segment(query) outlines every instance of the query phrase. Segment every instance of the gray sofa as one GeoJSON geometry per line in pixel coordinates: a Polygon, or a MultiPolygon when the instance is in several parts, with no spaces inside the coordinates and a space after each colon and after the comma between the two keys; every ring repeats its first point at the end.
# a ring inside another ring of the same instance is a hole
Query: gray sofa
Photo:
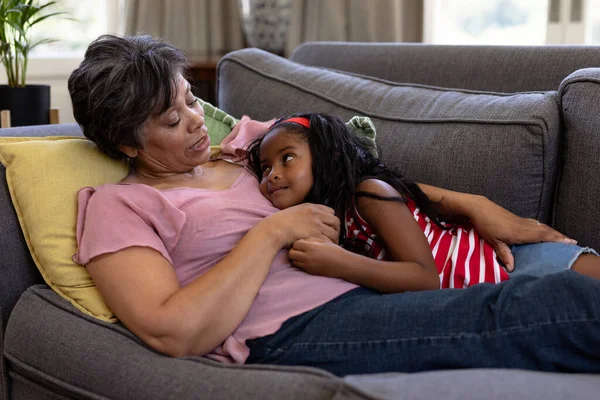
{"type": "MultiPolygon", "coordinates": [[[[516,213],[549,223],[584,244],[600,249],[600,235],[597,227],[600,209],[600,67],[600,47],[521,47],[437,46],[409,44],[306,43],[295,50],[290,61],[253,48],[230,53],[219,64],[218,96],[220,108],[238,117],[246,114],[259,121],[300,111],[332,112],[346,119],[354,115],[368,115],[373,119],[384,160],[415,180],[458,190],[483,194],[516,213]]],[[[338,377],[317,369],[263,366],[226,366],[199,357],[169,358],[150,350],[120,324],[107,324],[83,315],[45,285],[28,252],[7,189],[4,168],[0,167],[0,350],[2,354],[0,399],[133,399],[199,398],[250,399],[443,399],[512,398],[545,399],[565,398],[596,399],[600,388],[600,375],[555,373],[500,369],[436,371],[412,374],[399,373],[338,377]]],[[[76,124],[0,129],[0,136],[81,135],[76,124]]]]}

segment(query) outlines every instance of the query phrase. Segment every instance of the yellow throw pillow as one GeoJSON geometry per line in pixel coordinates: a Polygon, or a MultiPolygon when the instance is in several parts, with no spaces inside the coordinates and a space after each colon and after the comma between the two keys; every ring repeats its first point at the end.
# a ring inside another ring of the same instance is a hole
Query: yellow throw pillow
{"type": "Polygon", "coordinates": [[[56,137],[28,138],[0,137],[0,161],[6,169],[6,177],[10,193],[24,236],[33,259],[45,281],[52,289],[84,313],[108,322],[116,322],[116,317],[102,299],[85,267],[76,264],[72,259],[76,249],[77,191],[84,186],[96,186],[111,182],[118,182],[126,176],[128,169],[125,163],[112,159],[100,152],[91,141],[80,137],[56,137]]]}

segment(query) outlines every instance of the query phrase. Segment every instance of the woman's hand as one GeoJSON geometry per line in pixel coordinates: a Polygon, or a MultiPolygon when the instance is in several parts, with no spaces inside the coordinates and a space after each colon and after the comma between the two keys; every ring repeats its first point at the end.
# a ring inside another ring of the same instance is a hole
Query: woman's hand
{"type": "Polygon", "coordinates": [[[294,242],[301,239],[324,236],[333,243],[337,243],[339,239],[340,220],[334,215],[334,210],[329,207],[315,204],[305,203],[275,213],[265,219],[265,223],[269,224],[269,232],[280,238],[282,247],[291,247],[294,242]]]}
{"type": "Polygon", "coordinates": [[[295,242],[289,252],[289,257],[295,267],[299,268],[310,274],[331,277],[339,277],[338,269],[338,262],[343,256],[344,249],[338,245],[334,243],[327,237],[322,236],[320,237],[313,237],[306,239],[302,239],[295,242]]]}
{"type": "Polygon", "coordinates": [[[544,242],[560,242],[576,244],[576,241],[567,237],[554,229],[532,218],[522,218],[514,214],[484,197],[477,196],[469,214],[471,222],[476,229],[485,240],[492,245],[500,259],[511,273],[514,269],[514,258],[509,247],[514,244],[520,244],[544,242]]]}

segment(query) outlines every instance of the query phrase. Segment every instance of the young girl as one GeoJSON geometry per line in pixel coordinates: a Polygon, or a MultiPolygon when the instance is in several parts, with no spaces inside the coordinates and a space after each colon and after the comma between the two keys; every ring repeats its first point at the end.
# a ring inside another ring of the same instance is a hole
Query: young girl
{"type": "MultiPolygon", "coordinates": [[[[296,242],[288,254],[296,266],[310,273],[341,278],[383,292],[414,291],[441,288],[461,288],[484,282],[496,283],[509,279],[506,269],[499,264],[494,250],[467,221],[452,221],[461,223],[449,223],[454,217],[441,215],[435,205],[415,183],[387,168],[369,149],[369,142],[349,131],[341,119],[323,114],[298,114],[286,119],[280,119],[271,126],[265,136],[254,141],[248,148],[248,164],[260,180],[260,190],[277,208],[283,209],[305,202],[324,204],[333,208],[343,224],[340,230],[340,246],[318,238],[296,242]]],[[[569,268],[581,253],[595,253],[577,246],[561,243],[544,243],[543,254],[531,254],[532,245],[519,246],[533,259],[552,260],[553,265],[544,265],[536,274],[555,272],[569,268]]],[[[596,272],[600,271],[600,258],[594,257],[599,264],[596,272]]],[[[513,248],[516,264],[519,258],[513,248]]]]}

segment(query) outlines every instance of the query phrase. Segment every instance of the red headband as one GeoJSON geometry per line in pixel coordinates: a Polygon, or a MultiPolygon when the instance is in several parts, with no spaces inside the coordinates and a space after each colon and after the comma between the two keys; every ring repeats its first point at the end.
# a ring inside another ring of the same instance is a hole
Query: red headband
{"type": "Polygon", "coordinates": [[[278,120],[269,127],[269,130],[273,128],[275,126],[281,123],[290,122],[299,124],[303,126],[308,129],[310,128],[310,121],[308,118],[302,117],[293,117],[295,118],[282,119],[278,120]]]}

